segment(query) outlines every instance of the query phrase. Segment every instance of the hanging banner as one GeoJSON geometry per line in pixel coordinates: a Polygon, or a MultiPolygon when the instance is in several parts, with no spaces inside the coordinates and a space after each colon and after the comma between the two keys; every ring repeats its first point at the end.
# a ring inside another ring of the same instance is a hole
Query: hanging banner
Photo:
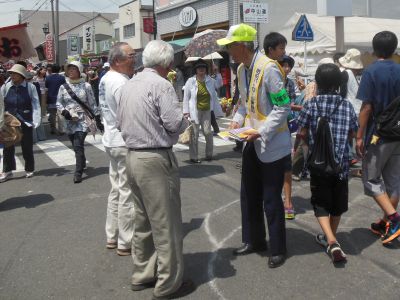
{"type": "Polygon", "coordinates": [[[4,27],[0,27],[0,61],[17,60],[26,59],[37,56],[34,48],[31,41],[26,29],[27,27],[27,23],[12,26],[4,27]]]}
{"type": "Polygon", "coordinates": [[[68,34],[67,37],[67,54],[68,56],[79,55],[80,53],[80,44],[79,35],[77,34],[68,34]]]}
{"type": "Polygon", "coordinates": [[[45,46],[45,52],[46,60],[49,62],[54,62],[55,60],[54,41],[53,36],[52,34],[48,34],[46,35],[45,46]]]}
{"type": "Polygon", "coordinates": [[[145,33],[152,34],[154,31],[154,21],[152,17],[147,17],[143,18],[143,30],[145,33]]]}
{"type": "Polygon", "coordinates": [[[83,28],[83,50],[87,52],[93,52],[94,50],[94,41],[93,43],[94,38],[93,29],[93,25],[84,25],[83,28]]]}

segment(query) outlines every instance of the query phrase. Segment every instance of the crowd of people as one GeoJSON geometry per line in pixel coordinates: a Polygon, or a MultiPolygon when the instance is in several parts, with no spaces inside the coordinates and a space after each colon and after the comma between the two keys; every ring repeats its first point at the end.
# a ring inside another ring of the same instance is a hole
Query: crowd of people
{"type": "MultiPolygon", "coordinates": [[[[350,165],[362,159],[361,175],[365,193],[376,201],[384,214],[378,222],[371,224],[371,231],[380,236],[384,245],[400,237],[400,216],[397,210],[400,193],[400,136],[398,126],[398,111],[392,109],[400,99],[400,66],[390,59],[399,44],[396,35],[388,31],[379,32],[373,37],[372,46],[377,60],[364,70],[359,49],[351,49],[335,58],[326,58],[320,61],[314,80],[306,85],[300,79],[292,80],[288,77],[294,66],[294,59],[285,54],[286,37],[273,31],[264,37],[262,51],[255,47],[257,29],[245,24],[230,26],[226,37],[216,41],[237,65],[234,99],[236,106],[230,128],[250,127],[243,144],[237,145],[242,152],[241,201],[242,245],[233,251],[234,255],[241,256],[269,249],[268,267],[275,268],[285,263],[287,252],[285,218],[293,219],[295,214],[291,197],[292,178],[298,180],[310,175],[311,204],[322,231],[314,237],[335,263],[344,263],[348,259],[337,238],[341,217],[348,209],[350,165]],[[267,244],[264,213],[267,221],[269,240],[267,244]],[[297,134],[293,147],[291,133],[297,134]]],[[[179,105],[180,97],[168,79],[174,60],[174,49],[165,41],[155,40],[148,43],[142,54],[144,69],[134,75],[135,52],[127,43],[117,42],[109,52],[109,72],[97,77],[90,74],[89,83],[85,80],[81,62],[69,62],[66,67],[65,77],[58,74],[58,66],[52,66],[52,75],[45,76],[45,69],[39,69],[36,76],[37,87],[28,82],[31,77],[22,64],[16,64],[9,70],[10,80],[2,86],[0,96],[0,125],[4,125],[2,112],[7,111],[20,121],[23,134],[21,144],[27,178],[34,175],[33,130],[39,126],[45,102],[55,131],[55,116],[58,111],[66,120],[66,130],[76,155],[75,183],[81,182],[86,163],[84,141],[87,134],[104,131],[102,140],[110,161],[109,174],[111,188],[108,198],[106,225],[106,249],[116,249],[118,256],[133,256],[132,291],[154,288],[153,299],[170,299],[186,295],[195,289],[193,282],[184,278],[182,220],[178,163],[172,148],[186,128],[192,127],[189,149],[190,163],[199,164],[198,143],[200,125],[206,140],[205,160],[213,159],[212,112],[218,104],[217,90],[222,84],[221,74],[201,59],[193,64],[194,75],[184,84],[183,109],[179,105]],[[98,80],[98,101],[93,85],[98,80]],[[47,90],[47,99],[42,98],[47,90]]],[[[10,179],[15,168],[15,147],[4,148],[4,166],[0,181],[10,179]]]]}

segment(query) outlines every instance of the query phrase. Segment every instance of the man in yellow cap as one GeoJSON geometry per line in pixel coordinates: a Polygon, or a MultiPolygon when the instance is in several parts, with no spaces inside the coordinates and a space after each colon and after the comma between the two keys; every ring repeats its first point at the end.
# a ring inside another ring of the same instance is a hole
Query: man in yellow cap
{"type": "Polygon", "coordinates": [[[272,60],[254,48],[254,42],[256,38],[256,30],[251,26],[244,24],[231,26],[226,37],[217,41],[220,46],[224,46],[232,58],[237,63],[241,63],[237,72],[241,104],[231,123],[231,128],[238,128],[242,126],[249,126],[254,129],[247,138],[245,147],[243,151],[241,191],[242,231],[242,240],[244,244],[234,251],[234,255],[244,255],[255,252],[265,251],[267,247],[263,208],[267,218],[270,242],[270,251],[271,255],[268,261],[268,267],[274,268],[284,264],[286,257],[286,237],[284,213],[284,209],[281,195],[284,178],[285,164],[290,163],[291,141],[286,119],[290,110],[290,100],[284,87],[284,77],[279,68],[276,61],[272,60]]]}

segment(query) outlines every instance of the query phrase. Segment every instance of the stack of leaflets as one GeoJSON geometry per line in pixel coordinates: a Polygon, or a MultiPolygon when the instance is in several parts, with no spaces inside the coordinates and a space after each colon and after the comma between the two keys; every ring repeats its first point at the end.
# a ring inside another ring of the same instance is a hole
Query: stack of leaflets
{"type": "Polygon", "coordinates": [[[258,131],[250,127],[242,127],[242,128],[227,130],[229,131],[222,131],[218,134],[222,139],[227,140],[231,139],[232,140],[241,141],[245,141],[247,137],[251,134],[258,133],[258,131]]]}

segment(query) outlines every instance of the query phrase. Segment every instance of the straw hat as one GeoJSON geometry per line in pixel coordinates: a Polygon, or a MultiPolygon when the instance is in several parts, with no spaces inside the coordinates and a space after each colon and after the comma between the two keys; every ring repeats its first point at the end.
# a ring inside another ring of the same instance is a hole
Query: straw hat
{"type": "Polygon", "coordinates": [[[16,73],[22,76],[22,77],[27,78],[28,76],[26,68],[23,66],[18,64],[14,64],[8,71],[10,73],[16,73]]]}
{"type": "Polygon", "coordinates": [[[347,50],[346,54],[342,57],[339,59],[339,63],[345,68],[352,69],[363,69],[363,64],[361,60],[361,52],[358,50],[353,48],[348,50],[347,50]]]}

